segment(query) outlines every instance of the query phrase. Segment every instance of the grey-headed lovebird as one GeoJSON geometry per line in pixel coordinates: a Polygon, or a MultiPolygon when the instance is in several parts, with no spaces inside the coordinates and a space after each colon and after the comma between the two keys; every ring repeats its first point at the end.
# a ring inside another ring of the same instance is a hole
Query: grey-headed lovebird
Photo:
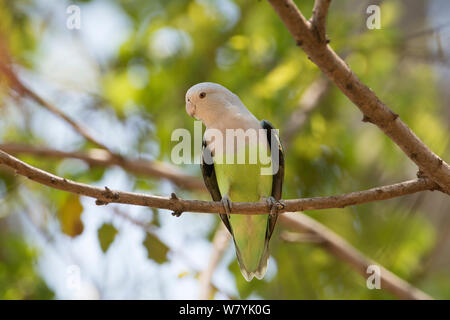
{"type": "Polygon", "coordinates": [[[263,279],[267,268],[269,256],[269,241],[273,232],[277,217],[276,210],[271,210],[272,214],[229,214],[232,210],[232,202],[244,202],[267,201],[270,208],[278,207],[281,198],[284,175],[284,159],[283,150],[277,132],[267,120],[259,121],[246,107],[236,95],[226,88],[216,83],[205,82],[194,85],[186,92],[186,110],[189,115],[203,122],[206,128],[203,142],[201,168],[205,184],[211,195],[212,199],[223,203],[225,214],[220,214],[221,219],[232,236],[240,269],[245,279],[250,282],[254,277],[263,279]],[[267,158],[270,162],[270,172],[263,172],[267,165],[267,158]],[[243,138],[238,142],[239,135],[243,138]]]}

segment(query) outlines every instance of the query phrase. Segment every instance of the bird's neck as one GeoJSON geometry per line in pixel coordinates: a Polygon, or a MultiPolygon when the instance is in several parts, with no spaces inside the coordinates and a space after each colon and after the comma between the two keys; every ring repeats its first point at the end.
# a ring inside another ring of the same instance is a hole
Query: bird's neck
{"type": "Polygon", "coordinates": [[[260,122],[247,110],[244,110],[236,112],[231,112],[227,114],[222,114],[220,113],[214,114],[210,117],[206,119],[202,119],[207,129],[215,129],[221,131],[225,135],[227,129],[241,129],[246,130],[251,129],[255,129],[257,130],[261,128],[260,122]]]}
{"type": "MultiPolygon", "coordinates": [[[[229,115],[223,115],[213,120],[215,121],[208,122],[204,121],[206,128],[205,135],[204,137],[213,154],[230,153],[236,152],[238,146],[237,139],[244,139],[240,141],[245,141],[243,147],[248,147],[259,143],[259,129],[262,129],[260,122],[247,110],[242,111],[244,112],[234,112],[229,115]],[[248,129],[254,129],[256,140],[252,141],[246,136],[248,129]],[[226,131],[232,129],[230,130],[242,129],[242,131],[230,132],[226,131]],[[217,139],[217,133],[220,133],[221,137],[218,141],[217,139]]],[[[263,141],[264,144],[267,141],[263,141]]]]}

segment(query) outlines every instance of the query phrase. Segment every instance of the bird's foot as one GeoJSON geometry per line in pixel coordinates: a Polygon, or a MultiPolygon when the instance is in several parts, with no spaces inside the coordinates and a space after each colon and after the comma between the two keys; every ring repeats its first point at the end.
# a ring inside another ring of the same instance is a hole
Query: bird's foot
{"type": "Polygon", "coordinates": [[[222,197],[221,201],[223,205],[225,211],[228,216],[231,212],[232,208],[232,203],[228,195],[226,195],[222,197]]]}
{"type": "Polygon", "coordinates": [[[278,211],[284,208],[284,205],[279,201],[274,198],[274,197],[271,196],[265,199],[270,209],[270,215],[278,215],[278,211]]]}

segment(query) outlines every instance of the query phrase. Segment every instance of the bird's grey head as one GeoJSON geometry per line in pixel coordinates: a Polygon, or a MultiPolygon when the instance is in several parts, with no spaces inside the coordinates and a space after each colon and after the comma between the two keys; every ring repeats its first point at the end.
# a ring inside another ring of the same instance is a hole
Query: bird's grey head
{"type": "Polygon", "coordinates": [[[209,122],[211,123],[230,113],[236,112],[236,109],[245,108],[237,95],[236,95],[226,88],[218,84],[209,82],[202,82],[204,83],[199,83],[191,87],[186,94],[186,110],[189,115],[203,121],[207,127],[209,122]]]}

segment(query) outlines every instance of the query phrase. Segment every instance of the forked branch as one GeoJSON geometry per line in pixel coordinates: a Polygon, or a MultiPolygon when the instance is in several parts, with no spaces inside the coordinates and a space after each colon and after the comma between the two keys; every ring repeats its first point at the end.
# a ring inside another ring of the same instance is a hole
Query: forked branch
{"type": "MultiPolygon", "coordinates": [[[[375,124],[402,149],[405,154],[431,179],[437,183],[445,193],[450,194],[450,166],[426,146],[400,118],[400,117],[383,103],[372,90],[362,83],[345,62],[335,52],[328,44],[324,44],[320,36],[318,36],[313,23],[306,20],[292,0],[268,0],[286,26],[298,45],[303,49],[308,56],[339,88],[363,113],[363,121],[375,124]]],[[[325,1],[316,1],[316,9],[323,8],[325,1]]],[[[316,12],[327,12],[321,9],[316,12]]],[[[318,17],[312,21],[320,20],[318,17]]]]}

